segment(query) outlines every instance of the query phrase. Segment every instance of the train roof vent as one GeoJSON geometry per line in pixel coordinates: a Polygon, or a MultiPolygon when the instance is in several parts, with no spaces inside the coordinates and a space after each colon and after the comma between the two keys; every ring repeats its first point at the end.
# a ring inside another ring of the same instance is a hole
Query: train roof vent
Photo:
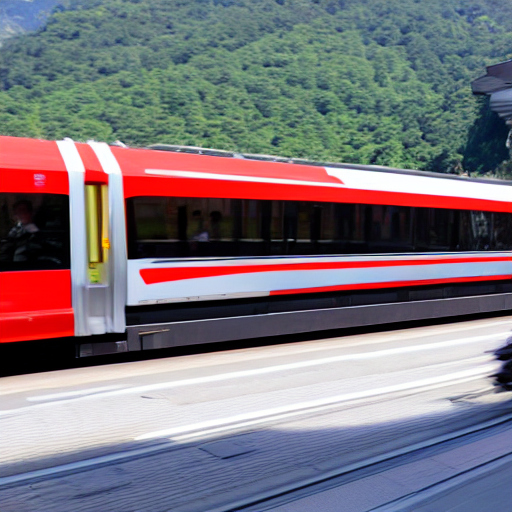
{"type": "Polygon", "coordinates": [[[289,158],[272,155],[242,153],[241,156],[246,159],[253,160],[266,161],[286,163],[293,163],[293,160],[289,158]]]}
{"type": "MultiPolygon", "coordinates": [[[[421,176],[427,176],[439,178],[464,180],[469,177],[438,172],[412,170],[391,168],[375,165],[323,162],[313,161],[301,158],[290,158],[271,155],[243,153],[201,147],[164,144],[154,144],[146,147],[148,149],[173,152],[194,154],[261,161],[285,163],[326,167],[340,168],[398,174],[421,176]]],[[[472,178],[472,181],[484,182],[497,182],[512,186],[512,181],[494,178],[472,178]]]]}
{"type": "Polygon", "coordinates": [[[164,144],[154,144],[147,147],[150,149],[155,150],[175,152],[195,154],[200,154],[212,156],[232,157],[240,157],[237,153],[221,150],[191,146],[187,146],[164,144]]]}
{"type": "Polygon", "coordinates": [[[307,163],[311,164],[312,162],[305,160],[298,160],[272,155],[256,154],[242,153],[215,149],[192,146],[187,146],[164,144],[155,144],[148,146],[149,149],[165,151],[177,152],[195,154],[199,154],[211,156],[218,156],[232,158],[239,158],[243,159],[265,161],[289,163],[307,163]]]}

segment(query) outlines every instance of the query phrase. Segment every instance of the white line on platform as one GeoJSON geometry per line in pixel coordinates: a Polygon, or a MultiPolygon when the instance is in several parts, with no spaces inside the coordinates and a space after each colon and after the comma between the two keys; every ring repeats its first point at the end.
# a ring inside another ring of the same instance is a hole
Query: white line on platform
{"type": "Polygon", "coordinates": [[[287,416],[291,413],[302,413],[306,410],[310,410],[346,402],[379,396],[414,389],[466,381],[475,379],[488,374],[494,370],[494,365],[488,365],[479,368],[461,371],[446,375],[367,390],[355,392],[284,406],[226,417],[168,429],[156,431],[140,435],[134,438],[136,441],[160,438],[171,438],[178,440],[175,436],[180,436],[179,440],[211,433],[212,429],[216,430],[220,427],[235,428],[241,426],[248,426],[255,422],[268,421],[268,419],[276,419],[277,416],[282,417],[287,416]]]}
{"type": "MultiPolygon", "coordinates": [[[[196,431],[173,436],[167,439],[176,442],[186,441],[205,436],[211,436],[235,429],[250,427],[254,427],[261,424],[268,423],[269,421],[278,422],[303,415],[309,411],[312,411],[324,413],[329,410],[339,408],[341,402],[335,402],[335,403],[319,406],[312,409],[303,409],[275,415],[271,417],[267,416],[234,424],[228,424],[199,431],[196,431]]],[[[463,379],[430,385],[421,388],[421,392],[429,391],[443,387],[469,382],[480,379],[482,376],[474,376],[463,379]]],[[[345,400],[354,404],[372,396],[367,397],[354,398],[351,400],[345,400]]],[[[406,389],[401,391],[408,391],[406,389]]]]}
{"type": "MultiPolygon", "coordinates": [[[[467,338],[462,338],[441,342],[373,351],[363,353],[343,355],[259,368],[181,380],[131,387],[85,395],[37,404],[30,406],[0,411],[0,417],[38,408],[68,403],[77,400],[85,400],[93,398],[104,398],[132,394],[145,393],[155,391],[216,382],[300,369],[346,361],[351,361],[375,359],[403,354],[434,350],[464,345],[492,339],[497,339],[509,335],[509,331],[467,338]]],[[[49,395],[39,395],[27,398],[27,400],[44,402],[49,395]]],[[[88,390],[80,390],[84,393],[88,390]]]]}

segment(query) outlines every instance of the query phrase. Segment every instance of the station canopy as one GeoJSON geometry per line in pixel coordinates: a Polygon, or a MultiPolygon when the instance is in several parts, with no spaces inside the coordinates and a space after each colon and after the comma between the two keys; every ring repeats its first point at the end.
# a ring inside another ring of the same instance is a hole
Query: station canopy
{"type": "Polygon", "coordinates": [[[472,82],[472,90],[474,94],[486,94],[490,96],[490,108],[507,121],[508,124],[512,124],[512,60],[487,67],[487,74],[479,78],[472,82]]]}

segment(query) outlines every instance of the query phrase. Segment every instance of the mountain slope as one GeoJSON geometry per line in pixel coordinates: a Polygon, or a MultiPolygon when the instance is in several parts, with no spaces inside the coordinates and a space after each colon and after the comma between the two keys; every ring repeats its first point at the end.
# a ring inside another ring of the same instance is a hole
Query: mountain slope
{"type": "MultiPolygon", "coordinates": [[[[141,2],[137,0],[75,0],[66,11],[54,13],[41,31],[8,41],[0,54],[0,130],[5,134],[55,138],[69,136],[78,139],[120,140],[136,146],[162,142],[300,157],[446,171],[458,166],[467,150],[468,133],[478,117],[480,105],[471,94],[470,82],[483,72],[484,65],[512,57],[512,5],[495,1],[432,0],[427,3],[414,0],[187,0],[141,2]]],[[[491,168],[508,156],[503,145],[472,161],[472,170],[491,168]]]]}
{"type": "Polygon", "coordinates": [[[33,31],[45,24],[45,21],[55,7],[59,5],[62,9],[62,4],[67,2],[67,0],[3,0],[0,3],[0,43],[9,38],[26,32],[33,31]]]}

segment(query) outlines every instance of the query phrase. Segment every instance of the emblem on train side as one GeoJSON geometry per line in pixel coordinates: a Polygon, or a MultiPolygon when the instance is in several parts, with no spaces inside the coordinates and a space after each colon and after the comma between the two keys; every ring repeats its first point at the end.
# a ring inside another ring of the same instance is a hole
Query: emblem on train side
{"type": "Polygon", "coordinates": [[[46,184],[46,175],[38,173],[35,173],[34,176],[34,185],[37,187],[44,187],[46,184]]]}

